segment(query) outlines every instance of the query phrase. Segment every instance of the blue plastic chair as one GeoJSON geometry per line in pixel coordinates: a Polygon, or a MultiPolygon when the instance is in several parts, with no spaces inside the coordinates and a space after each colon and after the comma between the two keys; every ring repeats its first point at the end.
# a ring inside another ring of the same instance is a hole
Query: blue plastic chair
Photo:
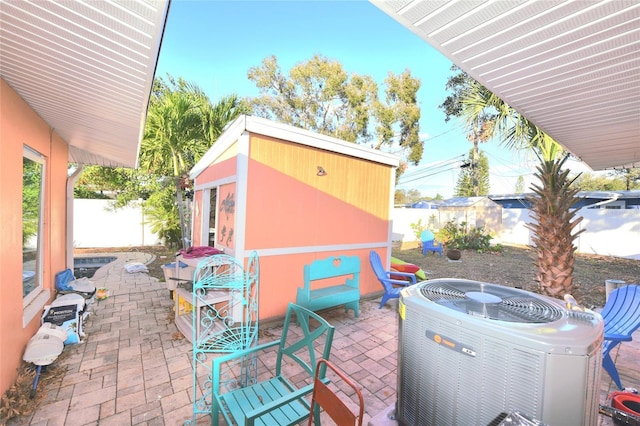
{"type": "Polygon", "coordinates": [[[371,266],[376,276],[381,283],[384,289],[384,293],[380,304],[379,309],[383,307],[388,300],[396,298],[399,298],[402,288],[417,283],[415,274],[393,271],[395,272],[385,271],[378,253],[372,250],[369,257],[371,266]],[[400,276],[407,277],[410,281],[395,279],[391,278],[391,273],[395,276],[400,276]]]}
{"type": "Polygon", "coordinates": [[[620,343],[626,341],[631,341],[633,332],[637,330],[640,326],[640,286],[635,284],[631,284],[612,291],[601,313],[604,321],[603,367],[614,381],[620,390],[624,390],[617,369],[609,353],[620,343]]]}
{"type": "Polygon", "coordinates": [[[432,231],[425,230],[421,232],[422,252],[423,256],[426,256],[427,252],[432,251],[435,255],[436,251],[441,257],[442,255],[443,248],[441,244],[435,242],[435,236],[432,231]]]}

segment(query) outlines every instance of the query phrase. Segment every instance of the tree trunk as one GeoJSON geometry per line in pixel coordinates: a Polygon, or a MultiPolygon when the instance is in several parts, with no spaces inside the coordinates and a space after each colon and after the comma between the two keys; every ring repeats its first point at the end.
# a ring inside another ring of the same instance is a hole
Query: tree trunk
{"type": "Polygon", "coordinates": [[[473,192],[473,196],[479,196],[479,182],[478,147],[478,138],[476,137],[473,142],[473,146],[471,164],[472,170],[473,192]]]}
{"type": "Polygon", "coordinates": [[[185,231],[186,230],[184,216],[184,210],[182,193],[181,184],[181,177],[179,176],[175,178],[176,180],[176,198],[178,205],[181,235],[181,243],[182,247],[186,250],[190,245],[185,231]]]}

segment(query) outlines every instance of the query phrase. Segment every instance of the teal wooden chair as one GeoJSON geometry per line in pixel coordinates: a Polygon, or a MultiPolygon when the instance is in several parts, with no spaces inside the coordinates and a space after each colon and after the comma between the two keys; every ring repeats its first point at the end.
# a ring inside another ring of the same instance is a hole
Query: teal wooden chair
{"type": "MultiPolygon", "coordinates": [[[[307,396],[311,394],[318,360],[329,358],[335,328],[314,312],[290,302],[288,307],[280,339],[216,358],[212,361],[212,424],[217,426],[221,413],[228,425],[294,425],[309,418],[310,404],[307,396]],[[247,383],[243,376],[244,366],[251,357],[257,357],[261,365],[257,381],[247,383]]],[[[325,368],[321,367],[319,375],[322,380],[325,376],[325,368]]],[[[314,412],[316,420],[320,418],[318,413],[314,412]]]]}
{"type": "Polygon", "coordinates": [[[603,362],[603,367],[614,381],[619,389],[624,389],[620,379],[619,374],[610,353],[616,346],[622,342],[632,340],[632,335],[640,326],[640,285],[631,284],[612,291],[601,313],[604,323],[603,362]]]}

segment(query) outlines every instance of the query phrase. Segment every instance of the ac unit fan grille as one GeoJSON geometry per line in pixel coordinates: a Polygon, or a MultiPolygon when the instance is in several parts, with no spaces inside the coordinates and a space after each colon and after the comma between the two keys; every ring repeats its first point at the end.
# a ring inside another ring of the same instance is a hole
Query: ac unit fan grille
{"type": "Polygon", "coordinates": [[[478,316],[494,320],[519,323],[543,323],[555,321],[563,317],[563,311],[560,307],[517,289],[474,282],[460,281],[451,283],[435,282],[431,283],[427,282],[422,284],[420,290],[422,295],[428,299],[442,306],[471,315],[478,316]]]}

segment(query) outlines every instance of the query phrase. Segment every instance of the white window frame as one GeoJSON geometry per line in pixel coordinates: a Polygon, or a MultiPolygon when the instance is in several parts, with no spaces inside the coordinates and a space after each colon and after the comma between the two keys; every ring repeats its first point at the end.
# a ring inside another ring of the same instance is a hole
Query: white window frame
{"type": "Polygon", "coordinates": [[[36,287],[27,295],[23,297],[23,306],[25,309],[41,295],[44,289],[43,282],[43,253],[44,249],[43,245],[44,237],[43,239],[44,207],[46,182],[46,159],[43,155],[31,148],[25,145],[23,148],[23,157],[40,164],[41,166],[41,175],[39,201],[38,226],[36,256],[36,273],[35,277],[36,287]]]}

